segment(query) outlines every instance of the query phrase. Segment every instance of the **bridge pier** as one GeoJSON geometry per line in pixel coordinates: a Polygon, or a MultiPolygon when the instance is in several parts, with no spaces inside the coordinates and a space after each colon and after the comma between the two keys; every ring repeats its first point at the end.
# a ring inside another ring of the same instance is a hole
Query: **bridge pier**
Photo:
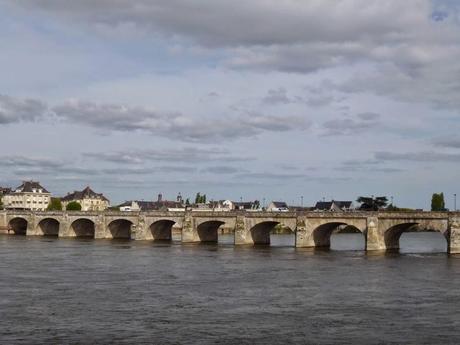
{"type": "Polygon", "coordinates": [[[296,236],[296,247],[313,248],[316,246],[313,236],[313,232],[315,228],[307,218],[303,216],[297,217],[296,236]]]}
{"type": "Polygon", "coordinates": [[[365,250],[370,251],[385,251],[387,248],[385,244],[384,232],[381,226],[379,228],[379,221],[378,217],[367,217],[367,229],[365,238],[366,242],[365,246],[365,250]]]}
{"type": "Polygon", "coordinates": [[[146,240],[147,238],[148,233],[147,232],[146,219],[144,215],[139,215],[138,222],[137,224],[131,226],[131,239],[136,240],[146,240]]]}
{"type": "Polygon", "coordinates": [[[68,221],[67,217],[63,217],[65,218],[60,222],[59,226],[59,230],[58,237],[64,237],[62,238],[68,237],[72,237],[71,231],[70,229],[70,225],[68,221]]]}
{"type": "Polygon", "coordinates": [[[31,215],[27,221],[26,237],[27,236],[35,236],[42,235],[38,230],[38,224],[36,220],[36,216],[35,214],[31,214],[31,215]]]}
{"type": "Polygon", "coordinates": [[[460,254],[460,217],[451,217],[449,220],[449,226],[448,247],[448,252],[451,254],[460,254]]]}
{"type": "Polygon", "coordinates": [[[195,225],[195,221],[194,217],[189,213],[186,213],[184,217],[182,232],[181,237],[182,235],[182,243],[193,243],[200,242],[200,239],[195,225]]]}
{"type": "Polygon", "coordinates": [[[249,229],[247,229],[246,218],[246,217],[239,215],[238,215],[235,222],[234,241],[235,245],[240,245],[253,244],[249,231],[249,229]]]}

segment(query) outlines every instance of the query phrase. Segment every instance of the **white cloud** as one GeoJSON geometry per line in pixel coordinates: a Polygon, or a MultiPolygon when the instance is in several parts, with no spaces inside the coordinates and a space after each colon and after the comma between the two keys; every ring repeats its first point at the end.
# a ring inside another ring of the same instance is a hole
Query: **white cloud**
{"type": "Polygon", "coordinates": [[[20,122],[32,122],[40,119],[44,117],[47,110],[46,104],[38,100],[30,99],[23,99],[15,98],[5,95],[0,94],[0,125],[4,124],[20,122]]]}

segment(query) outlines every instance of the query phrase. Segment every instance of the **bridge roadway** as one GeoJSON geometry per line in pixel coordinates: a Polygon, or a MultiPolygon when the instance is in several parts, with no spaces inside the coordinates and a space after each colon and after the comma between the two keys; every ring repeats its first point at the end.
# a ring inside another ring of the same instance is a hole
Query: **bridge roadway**
{"type": "Polygon", "coordinates": [[[295,234],[295,247],[329,247],[332,232],[340,226],[347,225],[364,234],[366,250],[383,250],[399,248],[399,238],[404,231],[437,231],[443,234],[446,239],[449,253],[460,253],[460,213],[434,212],[279,212],[204,212],[198,211],[176,212],[119,212],[115,211],[95,212],[68,211],[56,212],[37,212],[9,210],[0,212],[0,229],[7,233],[32,236],[37,235],[50,235],[62,237],[89,237],[99,239],[107,239],[123,238],[137,240],[172,240],[172,227],[181,229],[181,241],[185,243],[194,242],[210,242],[217,241],[219,228],[224,227],[229,228],[234,234],[234,245],[270,244],[270,233],[276,225],[280,224],[291,229],[295,234]]]}

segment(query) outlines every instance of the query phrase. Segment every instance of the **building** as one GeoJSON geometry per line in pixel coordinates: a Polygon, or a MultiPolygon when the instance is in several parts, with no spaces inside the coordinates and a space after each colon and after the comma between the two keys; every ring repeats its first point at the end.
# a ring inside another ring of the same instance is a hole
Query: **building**
{"type": "Polygon", "coordinates": [[[154,202],[152,201],[148,201],[130,200],[132,201],[127,201],[119,205],[118,207],[120,211],[128,212],[149,211],[154,210],[154,202]]]}
{"type": "Polygon", "coordinates": [[[10,191],[6,190],[6,194],[3,195],[2,202],[5,209],[31,210],[38,211],[42,211],[46,210],[50,202],[51,193],[41,186],[39,182],[35,181],[24,181],[21,185],[15,189],[10,191]]]}
{"type": "Polygon", "coordinates": [[[242,202],[244,201],[237,202],[233,202],[233,209],[235,210],[254,211],[260,210],[260,202],[256,200],[257,201],[242,202]]]}
{"type": "Polygon", "coordinates": [[[75,191],[66,195],[65,197],[61,198],[63,209],[66,209],[66,206],[71,202],[76,202],[80,204],[82,211],[102,211],[107,209],[110,205],[109,200],[101,193],[95,193],[89,186],[81,191],[75,191]]]}
{"type": "Polygon", "coordinates": [[[324,211],[339,212],[350,211],[354,209],[353,202],[351,201],[337,201],[334,200],[330,201],[323,201],[317,202],[314,208],[314,211],[324,211]]]}
{"type": "Polygon", "coordinates": [[[163,200],[162,194],[158,195],[157,201],[153,201],[135,200],[127,201],[118,206],[120,211],[132,212],[145,211],[176,211],[178,212],[185,211],[185,206],[182,199],[180,192],[176,200],[176,201],[163,200]]]}
{"type": "Polygon", "coordinates": [[[267,211],[272,212],[288,212],[289,210],[288,206],[286,202],[278,201],[273,201],[268,205],[267,210],[267,211]]]}

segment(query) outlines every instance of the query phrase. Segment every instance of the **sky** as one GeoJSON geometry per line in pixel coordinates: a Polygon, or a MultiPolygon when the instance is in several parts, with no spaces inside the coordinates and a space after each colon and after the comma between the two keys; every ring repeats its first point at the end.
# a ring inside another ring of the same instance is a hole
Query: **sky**
{"type": "Polygon", "coordinates": [[[208,199],[281,200],[294,204],[312,205],[322,199],[353,200],[362,195],[387,195],[399,207],[429,208],[432,192],[444,192],[447,207],[453,208],[453,193],[460,193],[460,3],[456,1],[404,0],[254,0],[250,1],[182,0],[155,1],[151,0],[0,0],[0,185],[14,187],[29,179],[38,180],[55,195],[62,195],[89,185],[97,192],[102,192],[115,203],[133,199],[153,200],[161,192],[166,199],[174,199],[178,193],[191,198],[198,192],[207,194],[208,199]]]}

